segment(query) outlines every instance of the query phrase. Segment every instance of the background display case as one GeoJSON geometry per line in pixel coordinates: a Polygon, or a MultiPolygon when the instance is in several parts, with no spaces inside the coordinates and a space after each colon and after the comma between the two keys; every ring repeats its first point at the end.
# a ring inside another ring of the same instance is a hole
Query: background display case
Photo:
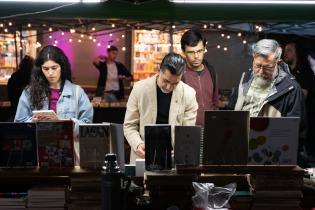
{"type": "MultiPolygon", "coordinates": [[[[159,69],[160,64],[164,56],[169,53],[172,46],[170,37],[170,33],[168,33],[156,30],[134,30],[133,32],[132,64],[132,68],[133,76],[135,81],[144,79],[151,76],[155,74],[159,69]]],[[[181,37],[184,32],[177,32],[173,34],[173,52],[181,53],[180,41],[181,37]]]]}

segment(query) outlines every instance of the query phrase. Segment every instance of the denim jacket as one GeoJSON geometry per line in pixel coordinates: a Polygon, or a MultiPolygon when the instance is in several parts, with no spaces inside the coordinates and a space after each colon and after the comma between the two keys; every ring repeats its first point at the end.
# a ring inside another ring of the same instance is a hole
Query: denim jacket
{"type": "MultiPolygon", "coordinates": [[[[93,119],[93,107],[84,91],[81,87],[76,85],[67,80],[66,80],[61,94],[56,106],[57,112],[58,117],[62,119],[70,119],[77,123],[91,123],[93,119]],[[78,99],[75,97],[78,96],[78,99]]],[[[21,97],[20,97],[14,122],[32,122],[32,112],[29,89],[25,88],[22,93],[21,97]]],[[[47,97],[43,104],[43,108],[40,110],[48,110],[49,106],[49,101],[47,97]]]]}

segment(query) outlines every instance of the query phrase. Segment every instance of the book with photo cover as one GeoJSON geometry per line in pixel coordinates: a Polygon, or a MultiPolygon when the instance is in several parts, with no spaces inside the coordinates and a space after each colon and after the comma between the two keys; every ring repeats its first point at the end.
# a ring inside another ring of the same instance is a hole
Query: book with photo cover
{"type": "Polygon", "coordinates": [[[205,123],[203,145],[203,149],[202,153],[203,157],[202,164],[218,165],[246,165],[248,156],[248,146],[249,124],[249,111],[240,111],[220,110],[215,111],[205,111],[205,123]]]}
{"type": "Polygon", "coordinates": [[[0,123],[0,167],[35,167],[38,165],[37,156],[36,131],[36,123],[15,123],[0,123]]]}
{"type": "Polygon", "coordinates": [[[175,164],[196,165],[200,163],[200,145],[202,135],[201,134],[201,127],[197,126],[175,126],[175,141],[174,158],[175,164]]]}
{"type": "Polygon", "coordinates": [[[171,125],[163,124],[156,124],[152,125],[144,125],[145,137],[145,166],[146,170],[150,171],[159,170],[167,170],[171,169],[172,165],[171,153],[172,149],[171,138],[171,125]]]}
{"type": "Polygon", "coordinates": [[[299,117],[251,117],[250,120],[249,146],[248,159],[248,164],[261,165],[296,165],[297,163],[298,144],[299,126],[299,117]]]}
{"type": "Polygon", "coordinates": [[[74,167],[74,156],[73,133],[73,121],[69,120],[64,120],[62,121],[37,122],[37,127],[38,152],[39,164],[40,167],[74,167]]]}
{"type": "Polygon", "coordinates": [[[110,124],[108,123],[106,124],[80,124],[79,126],[80,160],[80,166],[84,168],[100,168],[103,163],[105,155],[110,152],[110,124]]]}

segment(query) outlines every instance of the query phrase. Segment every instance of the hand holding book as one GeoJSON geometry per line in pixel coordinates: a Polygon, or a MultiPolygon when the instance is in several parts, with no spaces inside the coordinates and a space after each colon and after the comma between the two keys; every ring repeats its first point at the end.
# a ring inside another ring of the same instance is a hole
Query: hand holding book
{"type": "Polygon", "coordinates": [[[33,110],[32,122],[47,121],[58,121],[59,119],[56,113],[52,110],[35,110],[34,112],[33,110]]]}

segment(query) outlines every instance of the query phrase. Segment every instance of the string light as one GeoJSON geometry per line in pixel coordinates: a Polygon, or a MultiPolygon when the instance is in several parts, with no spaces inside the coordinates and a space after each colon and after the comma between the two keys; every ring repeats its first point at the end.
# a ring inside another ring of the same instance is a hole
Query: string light
{"type": "Polygon", "coordinates": [[[112,37],[112,33],[110,33],[109,36],[112,37]]]}
{"type": "Polygon", "coordinates": [[[42,46],[41,43],[37,42],[36,41],[35,48],[38,48],[42,46]]]}
{"type": "Polygon", "coordinates": [[[126,51],[126,47],[122,47],[122,51],[126,51]]]}
{"type": "Polygon", "coordinates": [[[4,24],[1,23],[0,26],[2,29],[4,26],[4,24]]]}
{"type": "Polygon", "coordinates": [[[227,51],[229,49],[226,47],[224,47],[224,51],[227,51]]]}
{"type": "Polygon", "coordinates": [[[221,29],[222,27],[222,25],[218,25],[218,28],[221,29]]]}
{"type": "Polygon", "coordinates": [[[52,30],[52,28],[50,26],[49,29],[50,33],[52,30]]]}
{"type": "Polygon", "coordinates": [[[226,35],[223,33],[222,32],[221,37],[224,37],[226,35]]]}
{"type": "Polygon", "coordinates": [[[58,45],[56,43],[52,45],[56,47],[58,45]]]}
{"type": "Polygon", "coordinates": [[[203,27],[205,30],[207,27],[207,25],[205,23],[203,27]]]}
{"type": "Polygon", "coordinates": [[[66,34],[63,32],[61,32],[61,35],[64,36],[66,34]]]}
{"type": "Polygon", "coordinates": [[[230,39],[230,35],[229,36],[228,34],[227,39],[230,39]]]}
{"type": "Polygon", "coordinates": [[[83,38],[84,38],[84,34],[81,34],[80,37],[83,38]]]}
{"type": "Polygon", "coordinates": [[[55,40],[54,43],[57,44],[58,44],[58,40],[55,40]]]}
{"type": "Polygon", "coordinates": [[[215,26],[212,22],[210,25],[210,27],[214,27],[215,26]]]}
{"type": "Polygon", "coordinates": [[[94,37],[93,42],[96,42],[96,39],[94,37]]]}
{"type": "Polygon", "coordinates": [[[9,22],[8,25],[11,26],[12,26],[12,22],[9,22]]]}
{"type": "Polygon", "coordinates": [[[126,36],[124,34],[120,36],[123,38],[126,36]]]}
{"type": "Polygon", "coordinates": [[[222,47],[219,45],[217,45],[217,48],[220,49],[222,47]]]}
{"type": "Polygon", "coordinates": [[[205,53],[208,52],[207,48],[206,50],[205,48],[205,53]]]}
{"type": "Polygon", "coordinates": [[[49,35],[49,39],[52,39],[52,35],[49,35]]]}
{"type": "Polygon", "coordinates": [[[100,47],[101,45],[101,43],[97,43],[97,46],[100,47]]]}
{"type": "Polygon", "coordinates": [[[115,24],[113,22],[112,27],[115,28],[115,24]]]}
{"type": "Polygon", "coordinates": [[[89,39],[92,40],[94,38],[91,36],[89,36],[89,39]]]}
{"type": "Polygon", "coordinates": [[[74,41],[70,38],[69,41],[70,42],[74,41]]]}
{"type": "Polygon", "coordinates": [[[110,48],[112,46],[108,45],[107,44],[107,48],[110,48]]]}
{"type": "Polygon", "coordinates": [[[243,44],[246,44],[248,42],[245,40],[243,40],[243,44]]]}
{"type": "Polygon", "coordinates": [[[75,29],[70,29],[70,33],[75,33],[75,29]]]}
{"type": "Polygon", "coordinates": [[[6,29],[5,27],[4,32],[7,33],[8,31],[7,27],[6,29]]]}
{"type": "Polygon", "coordinates": [[[96,30],[94,26],[92,29],[92,31],[95,31],[96,30]]]}
{"type": "Polygon", "coordinates": [[[172,25],[172,28],[175,29],[177,27],[174,25],[172,25]]]}
{"type": "Polygon", "coordinates": [[[80,39],[78,39],[78,42],[81,43],[83,41],[80,39]]]}
{"type": "Polygon", "coordinates": [[[258,28],[259,33],[260,32],[263,30],[261,26],[258,28]]]}
{"type": "Polygon", "coordinates": [[[27,26],[29,29],[31,26],[30,22],[27,26]]]}
{"type": "Polygon", "coordinates": [[[240,32],[236,35],[239,37],[243,36],[242,35],[240,32]]]}

